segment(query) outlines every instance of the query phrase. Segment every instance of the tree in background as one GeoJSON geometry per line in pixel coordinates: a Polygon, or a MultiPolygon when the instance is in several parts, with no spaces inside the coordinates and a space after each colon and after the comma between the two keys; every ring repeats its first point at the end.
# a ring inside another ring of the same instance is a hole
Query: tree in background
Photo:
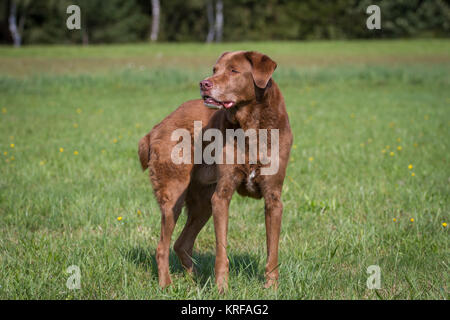
{"type": "Polygon", "coordinates": [[[110,0],[106,1],[100,0],[68,0],[73,4],[79,5],[81,9],[81,16],[82,26],[81,31],[83,43],[92,43],[131,42],[140,41],[146,37],[148,30],[149,20],[149,16],[142,11],[136,0],[110,0]]]}
{"type": "Polygon", "coordinates": [[[207,0],[207,12],[208,26],[209,26],[207,35],[206,40],[207,43],[211,43],[214,39],[215,35],[215,25],[214,21],[215,21],[214,17],[214,13],[213,0],[207,0]]]}
{"type": "MultiPolygon", "coordinates": [[[[447,2],[440,0],[398,0],[394,1],[382,0],[379,4],[382,14],[382,26],[385,37],[410,37],[419,35],[422,36],[449,36],[450,32],[450,10],[447,2]]],[[[359,7],[363,8],[371,1],[369,0],[360,1],[359,7]]]]}
{"type": "Polygon", "coordinates": [[[208,24],[209,28],[208,29],[208,33],[206,38],[206,42],[209,43],[213,41],[220,42],[222,41],[223,33],[223,0],[216,0],[215,12],[216,14],[214,15],[214,0],[207,0],[207,4],[206,4],[208,24]]]}
{"type": "Polygon", "coordinates": [[[151,33],[150,37],[151,41],[156,41],[158,38],[159,27],[160,15],[160,5],[159,0],[151,0],[152,6],[152,18],[151,33]]]}
{"type": "Polygon", "coordinates": [[[9,24],[9,30],[10,30],[13,41],[15,47],[20,47],[21,45],[21,36],[17,26],[17,17],[16,19],[17,13],[17,6],[15,1],[14,0],[11,4],[10,11],[9,20],[8,18],[9,24]]]}
{"type": "Polygon", "coordinates": [[[18,1],[18,12],[22,12],[26,1],[29,5],[26,8],[27,18],[23,25],[22,39],[24,43],[85,43],[83,44],[96,43],[131,42],[141,41],[148,36],[148,26],[150,22],[150,16],[143,9],[138,0],[110,0],[106,1],[100,0],[51,0],[41,1],[19,0],[9,0],[8,5],[8,10],[13,1],[18,1]],[[81,30],[68,30],[65,22],[68,16],[66,12],[67,7],[72,4],[78,5],[81,9],[81,21],[82,25],[81,30]]]}
{"type": "Polygon", "coordinates": [[[161,15],[159,40],[164,41],[205,41],[208,30],[208,21],[206,12],[207,0],[170,0],[170,1],[161,1],[161,15]]]}
{"type": "Polygon", "coordinates": [[[142,42],[151,39],[162,41],[189,41],[193,42],[232,41],[244,41],[334,39],[432,37],[450,37],[450,12],[448,1],[440,0],[342,0],[327,1],[307,0],[227,0],[224,7],[224,0],[172,0],[168,1],[150,0],[48,0],[42,1],[20,0],[1,0],[0,5],[0,42],[29,44],[40,43],[97,43],[142,42]],[[72,4],[80,5],[82,30],[68,30],[64,24],[67,18],[66,7],[72,4]],[[381,7],[381,30],[367,30],[365,22],[367,18],[366,7],[375,3],[381,7]],[[156,4],[160,10],[152,9],[156,4]]]}
{"type": "Polygon", "coordinates": [[[20,47],[22,43],[22,33],[23,33],[26,16],[26,10],[30,3],[30,0],[12,0],[10,4],[10,9],[8,21],[9,29],[15,47],[20,47]],[[18,20],[18,25],[17,23],[18,20]]]}
{"type": "Polygon", "coordinates": [[[223,1],[221,0],[217,0],[216,5],[216,22],[215,26],[216,36],[216,42],[220,42],[222,41],[223,33],[223,1]]]}

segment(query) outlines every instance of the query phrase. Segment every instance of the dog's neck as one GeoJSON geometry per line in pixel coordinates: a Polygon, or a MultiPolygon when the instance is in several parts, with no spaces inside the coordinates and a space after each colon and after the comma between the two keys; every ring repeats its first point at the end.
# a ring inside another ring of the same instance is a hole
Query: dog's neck
{"type": "Polygon", "coordinates": [[[232,127],[238,127],[244,130],[251,129],[261,129],[278,128],[279,115],[285,113],[284,100],[280,91],[276,83],[271,79],[265,89],[260,89],[255,86],[255,90],[256,96],[255,100],[250,101],[238,106],[232,110],[227,111],[227,119],[232,127]]]}

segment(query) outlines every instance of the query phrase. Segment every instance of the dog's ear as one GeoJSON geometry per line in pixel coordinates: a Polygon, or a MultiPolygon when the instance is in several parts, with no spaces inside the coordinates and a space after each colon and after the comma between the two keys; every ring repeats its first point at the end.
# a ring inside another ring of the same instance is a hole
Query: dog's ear
{"type": "Polygon", "coordinates": [[[272,76],[272,75],[275,70],[277,66],[276,62],[275,62],[270,58],[266,55],[253,51],[248,51],[244,53],[246,58],[249,60],[252,66],[252,73],[253,79],[257,87],[264,89],[267,85],[272,76]]]}

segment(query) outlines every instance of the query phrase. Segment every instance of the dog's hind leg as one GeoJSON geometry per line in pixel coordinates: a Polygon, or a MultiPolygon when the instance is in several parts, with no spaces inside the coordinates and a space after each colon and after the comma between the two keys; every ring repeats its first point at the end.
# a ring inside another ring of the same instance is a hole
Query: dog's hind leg
{"type": "Polygon", "coordinates": [[[155,195],[159,204],[161,212],[161,231],[160,238],[156,252],[156,258],[158,266],[159,285],[164,288],[170,284],[171,280],[169,272],[169,254],[171,237],[176,223],[184,203],[187,188],[189,184],[189,172],[186,174],[179,174],[171,179],[158,177],[158,173],[165,172],[162,170],[154,170],[152,163],[150,163],[151,174],[151,178],[155,191],[155,195]]]}
{"type": "Polygon", "coordinates": [[[215,189],[215,185],[205,186],[201,186],[191,185],[188,190],[186,198],[186,202],[188,218],[184,227],[174,246],[174,249],[183,266],[189,273],[193,273],[193,268],[192,255],[194,243],[199,233],[211,216],[212,211],[211,200],[212,195],[215,189]]]}

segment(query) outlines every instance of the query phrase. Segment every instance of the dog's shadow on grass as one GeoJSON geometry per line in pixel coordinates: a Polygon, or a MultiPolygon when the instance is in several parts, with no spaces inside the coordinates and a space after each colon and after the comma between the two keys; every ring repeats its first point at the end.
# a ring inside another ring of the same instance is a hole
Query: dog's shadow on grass
{"type": "MultiPolygon", "coordinates": [[[[264,281],[262,268],[260,268],[260,260],[258,256],[245,253],[234,253],[232,252],[228,254],[230,265],[230,274],[238,274],[252,280],[264,281]]],[[[199,284],[203,286],[208,280],[214,282],[214,274],[215,254],[211,252],[194,252],[193,259],[195,273],[194,280],[199,284]]],[[[141,247],[135,247],[125,252],[124,255],[126,259],[149,272],[157,279],[158,273],[155,249],[145,249],[141,247]]],[[[169,258],[170,270],[171,274],[183,274],[185,271],[173,250],[170,250],[169,258]]]]}

